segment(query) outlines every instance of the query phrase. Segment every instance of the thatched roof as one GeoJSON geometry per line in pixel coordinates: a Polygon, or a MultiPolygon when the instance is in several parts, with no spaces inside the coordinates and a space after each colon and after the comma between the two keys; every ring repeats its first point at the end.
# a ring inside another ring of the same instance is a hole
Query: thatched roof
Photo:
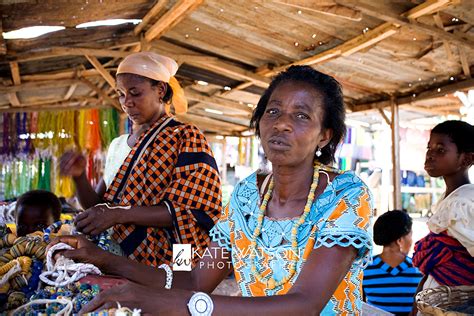
{"type": "Polygon", "coordinates": [[[56,1],[0,0],[1,33],[36,25],[66,26],[65,30],[50,33],[34,39],[10,40],[0,38],[0,111],[15,111],[113,106],[119,107],[113,87],[115,70],[121,59],[132,51],[151,50],[173,57],[181,63],[178,77],[186,88],[191,110],[180,119],[193,122],[206,131],[227,134],[237,133],[246,130],[252,109],[272,76],[289,64],[307,64],[336,77],[343,85],[348,110],[352,112],[372,110],[388,106],[393,99],[409,117],[442,114],[459,113],[460,101],[451,95],[455,91],[474,87],[471,75],[474,59],[474,1],[430,0],[425,2],[413,0],[313,0],[236,0],[232,1],[206,0],[149,1],[143,0],[86,0],[56,1]],[[126,19],[144,19],[140,25],[126,24],[78,29],[74,27],[80,23],[117,18],[126,19]],[[205,110],[218,110],[224,114],[211,113],[205,110]],[[199,80],[209,84],[200,86],[199,80]]]}

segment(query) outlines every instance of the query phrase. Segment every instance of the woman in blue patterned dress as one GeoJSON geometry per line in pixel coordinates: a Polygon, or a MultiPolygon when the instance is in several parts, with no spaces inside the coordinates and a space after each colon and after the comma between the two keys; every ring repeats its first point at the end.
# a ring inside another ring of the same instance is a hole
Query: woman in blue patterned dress
{"type": "Polygon", "coordinates": [[[372,212],[371,196],[365,184],[353,172],[342,172],[329,166],[334,160],[335,151],[345,134],[343,96],[339,83],[333,78],[306,66],[293,66],[276,77],[260,100],[252,118],[252,125],[260,139],[267,158],[272,162],[273,172],[269,175],[252,174],[237,185],[218,222],[211,232],[213,241],[208,251],[191,272],[174,273],[171,290],[164,290],[163,285],[170,285],[171,271],[158,270],[122,260],[111,261],[108,254],[102,252],[82,238],[60,238],[79,249],[63,253],[73,259],[95,263],[106,273],[122,275],[135,282],[103,292],[85,308],[85,312],[116,306],[117,300],[123,306],[142,308],[142,312],[170,314],[210,315],[213,310],[216,315],[269,314],[275,315],[302,314],[347,315],[360,314],[362,270],[370,260],[371,236],[369,231],[372,212]],[[208,295],[233,270],[243,297],[231,297],[208,295]]]}

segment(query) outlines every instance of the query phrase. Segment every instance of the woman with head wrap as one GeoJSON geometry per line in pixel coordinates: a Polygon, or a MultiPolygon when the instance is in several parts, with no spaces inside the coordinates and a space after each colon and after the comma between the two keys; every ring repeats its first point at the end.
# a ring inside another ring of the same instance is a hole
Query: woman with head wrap
{"type": "Polygon", "coordinates": [[[110,145],[105,166],[104,177],[94,191],[85,175],[86,160],[81,154],[70,152],[61,157],[60,168],[63,174],[72,176],[76,185],[77,195],[82,206],[86,211],[76,217],[75,222],[77,230],[86,234],[96,235],[113,227],[112,239],[119,244],[122,252],[131,259],[153,266],[170,262],[172,258],[172,243],[189,243],[199,252],[203,252],[210,240],[208,233],[218,219],[221,209],[221,192],[217,166],[208,143],[201,132],[194,126],[178,122],[170,114],[170,104],[174,106],[176,114],[186,112],[187,104],[183,91],[175,77],[178,66],[173,59],[150,52],[141,52],[127,56],[118,67],[116,88],[122,108],[134,125],[133,134],[119,136],[110,145]]]}
{"type": "Polygon", "coordinates": [[[398,315],[408,315],[413,307],[414,297],[419,282],[422,276],[419,270],[413,266],[412,261],[408,254],[412,245],[412,221],[409,215],[404,211],[394,210],[385,213],[378,218],[374,225],[374,243],[383,247],[382,253],[373,257],[373,262],[364,271],[363,287],[364,293],[369,304],[391,313],[398,315]]]}

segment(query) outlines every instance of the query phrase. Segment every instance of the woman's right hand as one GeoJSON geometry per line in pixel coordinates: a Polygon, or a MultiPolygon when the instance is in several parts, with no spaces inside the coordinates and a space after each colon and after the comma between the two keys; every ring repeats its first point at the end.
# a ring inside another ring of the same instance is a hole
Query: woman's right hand
{"type": "Polygon", "coordinates": [[[59,164],[60,169],[60,173],[65,176],[80,177],[85,171],[87,162],[85,157],[81,153],[73,151],[67,151],[61,156],[59,164]]]}
{"type": "Polygon", "coordinates": [[[103,250],[90,241],[83,235],[75,235],[73,236],[60,236],[54,239],[48,246],[46,252],[54,245],[60,243],[64,243],[74,248],[70,250],[62,250],[57,252],[58,256],[60,254],[67,258],[71,259],[76,262],[88,263],[93,264],[102,270],[110,260],[111,253],[103,250]]]}

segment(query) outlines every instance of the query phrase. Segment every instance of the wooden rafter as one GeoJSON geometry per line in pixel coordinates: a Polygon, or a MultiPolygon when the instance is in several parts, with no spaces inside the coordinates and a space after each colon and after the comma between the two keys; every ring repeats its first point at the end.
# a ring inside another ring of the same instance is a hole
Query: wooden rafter
{"type": "Polygon", "coordinates": [[[16,107],[20,107],[21,105],[21,104],[16,93],[14,92],[10,93],[8,93],[8,98],[11,105],[11,106],[16,107]]]}
{"type": "Polygon", "coordinates": [[[186,89],[185,94],[188,100],[207,104],[216,106],[233,110],[237,110],[246,113],[250,114],[252,111],[247,105],[227,99],[215,96],[207,96],[203,94],[196,91],[190,89],[186,89]]]}
{"type": "Polygon", "coordinates": [[[98,87],[88,79],[82,77],[81,79],[80,77],[80,81],[87,85],[90,89],[96,92],[99,96],[101,98],[106,102],[107,102],[113,106],[122,113],[122,109],[120,105],[117,100],[112,98],[105,93],[102,89],[98,87]]]}
{"type": "Polygon", "coordinates": [[[167,4],[168,4],[168,0],[158,0],[157,2],[142,19],[142,22],[137,25],[134,30],[134,34],[137,35],[146,27],[151,20],[162,12],[163,8],[164,10],[167,4]]]}
{"type": "Polygon", "coordinates": [[[315,55],[274,69],[265,75],[273,75],[285,69],[291,65],[312,65],[328,61],[341,56],[347,56],[367,48],[397,33],[398,30],[401,25],[409,25],[415,29],[422,30],[426,33],[434,34],[444,39],[451,40],[464,45],[473,45],[469,41],[460,37],[431,26],[425,25],[412,20],[426,14],[435,12],[441,8],[445,8],[449,4],[458,0],[430,0],[410,10],[401,16],[395,15],[385,12],[380,12],[373,7],[368,5],[362,5],[360,1],[348,0],[337,0],[337,2],[357,10],[361,10],[365,14],[387,21],[381,25],[335,47],[315,55]]]}
{"type": "Polygon", "coordinates": [[[18,85],[21,84],[21,79],[19,70],[19,66],[17,62],[10,62],[10,68],[14,85],[18,85]]]}
{"type": "Polygon", "coordinates": [[[69,69],[71,70],[59,71],[61,72],[44,73],[29,75],[25,75],[21,77],[24,82],[32,82],[41,81],[56,80],[73,79],[78,76],[85,77],[96,77],[101,75],[96,69],[90,69],[77,71],[77,69],[69,69]]]}
{"type": "Polygon", "coordinates": [[[225,62],[217,60],[208,62],[203,62],[199,60],[191,59],[185,61],[186,63],[192,65],[202,68],[210,70],[219,74],[222,74],[231,78],[249,81],[258,86],[263,88],[267,88],[271,80],[265,77],[243,69],[241,68],[225,62]]]}
{"type": "MultiPolygon", "coordinates": [[[[12,77],[13,85],[17,86],[21,84],[21,80],[18,63],[14,62],[12,62],[8,65],[10,65],[10,69],[12,77]]],[[[12,107],[17,107],[21,106],[18,96],[16,92],[17,91],[13,91],[8,93],[8,98],[10,103],[12,107]]]]}
{"type": "Polygon", "coordinates": [[[68,90],[64,97],[64,100],[69,100],[71,98],[75,91],[78,85],[79,84],[75,83],[71,85],[68,90]]]}
{"type": "Polygon", "coordinates": [[[78,82],[77,79],[66,79],[64,80],[49,80],[33,82],[25,82],[18,85],[8,86],[0,86],[0,93],[8,93],[21,91],[26,90],[31,90],[49,88],[66,87],[70,85],[78,82]]]}
{"type": "MultiPolygon", "coordinates": [[[[454,60],[454,57],[448,41],[447,40],[443,40],[443,44],[447,55],[449,60],[454,60]]],[[[444,30],[444,26],[440,16],[438,11],[437,13],[433,15],[433,18],[437,27],[443,30],[444,30]]]]}
{"type": "Polygon", "coordinates": [[[355,21],[359,21],[362,19],[362,15],[360,11],[354,10],[345,6],[336,4],[335,2],[330,2],[321,4],[317,2],[301,0],[275,0],[276,3],[282,4],[307,11],[315,12],[338,17],[347,19],[355,21]]]}
{"type": "Polygon", "coordinates": [[[364,14],[386,21],[395,25],[408,27],[414,30],[434,37],[439,39],[448,41],[464,47],[470,48],[474,46],[474,42],[463,37],[445,31],[437,27],[417,22],[415,19],[424,14],[431,14],[445,8],[449,5],[453,5],[460,2],[457,0],[430,0],[420,5],[401,15],[397,15],[390,12],[382,12],[373,6],[367,4],[363,4],[357,1],[351,0],[346,0],[348,1],[347,5],[361,10],[364,14]],[[426,10],[431,7],[430,11],[426,10]],[[428,8],[425,4],[429,4],[428,8]]]}
{"type": "MultiPolygon", "coordinates": [[[[464,90],[474,88],[474,79],[468,79],[466,80],[442,86],[434,87],[429,88],[422,92],[414,96],[412,95],[400,96],[395,100],[396,104],[401,105],[411,104],[418,101],[426,100],[444,96],[455,92],[459,90],[464,90]]],[[[354,105],[352,106],[353,112],[357,112],[370,110],[375,109],[381,109],[390,106],[390,101],[388,100],[379,101],[370,103],[354,105]]]]}
{"type": "Polygon", "coordinates": [[[466,77],[471,77],[470,67],[469,62],[467,58],[466,53],[463,47],[458,47],[459,55],[462,68],[464,73],[466,77]]]}
{"type": "Polygon", "coordinates": [[[182,20],[190,13],[198,7],[204,0],[178,0],[176,4],[168,11],[152,26],[146,31],[145,36],[145,41],[149,42],[160,37],[170,29],[172,28],[182,20]]]}
{"type": "Polygon", "coordinates": [[[7,49],[5,41],[3,37],[3,32],[2,19],[0,16],[0,55],[5,55],[7,53],[7,49]]]}
{"type": "Polygon", "coordinates": [[[115,80],[109,72],[103,66],[95,56],[85,55],[85,56],[88,60],[93,66],[102,76],[110,86],[115,88],[116,82],[115,84],[115,80]]]}
{"type": "Polygon", "coordinates": [[[11,108],[0,108],[0,113],[7,112],[13,113],[18,112],[27,112],[50,111],[67,110],[76,109],[103,108],[106,106],[102,105],[98,99],[97,99],[87,101],[85,106],[79,106],[84,101],[80,100],[74,100],[62,101],[41,106],[26,106],[11,108]]]}

